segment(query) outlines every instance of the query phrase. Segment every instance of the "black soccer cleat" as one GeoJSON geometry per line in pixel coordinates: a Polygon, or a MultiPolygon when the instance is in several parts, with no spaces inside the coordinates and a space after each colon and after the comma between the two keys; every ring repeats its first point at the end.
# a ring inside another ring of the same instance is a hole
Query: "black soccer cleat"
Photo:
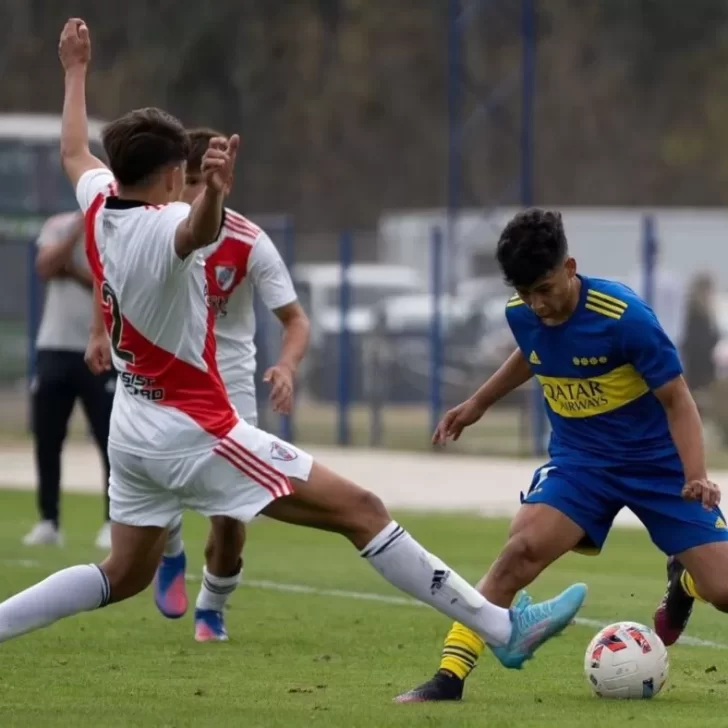
{"type": "Polygon", "coordinates": [[[458,701],[462,699],[464,681],[447,671],[439,670],[431,679],[419,686],[394,698],[394,703],[411,703],[445,701],[458,701]]]}
{"type": "Polygon", "coordinates": [[[694,598],[686,593],[681,583],[681,577],[685,569],[675,557],[671,555],[667,562],[667,590],[654,615],[654,621],[655,631],[666,646],[671,646],[677,641],[686,628],[691,615],[694,603],[694,598]]]}

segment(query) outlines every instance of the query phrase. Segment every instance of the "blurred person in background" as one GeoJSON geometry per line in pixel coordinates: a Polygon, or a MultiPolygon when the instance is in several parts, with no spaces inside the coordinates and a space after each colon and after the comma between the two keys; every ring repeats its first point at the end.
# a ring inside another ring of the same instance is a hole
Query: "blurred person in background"
{"type": "Polygon", "coordinates": [[[97,548],[109,549],[110,543],[108,487],[109,465],[107,451],[110,417],[117,375],[112,371],[98,376],[91,373],[84,361],[92,314],[92,279],[86,260],[84,245],[84,218],[81,212],[70,212],[52,217],[44,224],[37,242],[36,272],[46,282],[44,307],[36,342],[36,373],[31,383],[33,428],[38,479],[37,500],[40,520],[22,540],[25,545],[61,545],[60,510],[61,455],[74,405],[80,399],[102,458],[104,475],[104,521],[96,541],[97,548]]]}
{"type": "Polygon", "coordinates": [[[685,333],[682,343],[682,355],[686,380],[693,393],[700,408],[705,409],[708,390],[716,379],[716,366],[714,358],[714,352],[720,338],[717,320],[715,293],[715,282],[709,273],[702,273],[695,276],[689,288],[685,324],[685,333]]]}

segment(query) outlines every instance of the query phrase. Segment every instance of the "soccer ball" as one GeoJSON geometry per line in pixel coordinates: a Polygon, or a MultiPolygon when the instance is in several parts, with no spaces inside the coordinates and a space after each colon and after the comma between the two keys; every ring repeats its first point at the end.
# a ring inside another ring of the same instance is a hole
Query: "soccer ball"
{"type": "Polygon", "coordinates": [[[592,689],[599,698],[646,699],[652,698],[660,692],[667,679],[669,667],[667,651],[663,642],[653,630],[641,624],[633,622],[621,622],[604,627],[592,640],[586,650],[584,665],[586,676],[592,689]]]}

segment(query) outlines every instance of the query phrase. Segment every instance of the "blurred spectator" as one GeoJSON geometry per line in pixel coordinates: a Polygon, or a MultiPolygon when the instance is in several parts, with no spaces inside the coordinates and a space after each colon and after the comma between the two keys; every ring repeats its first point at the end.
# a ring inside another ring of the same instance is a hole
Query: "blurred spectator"
{"type": "Polygon", "coordinates": [[[691,283],[688,295],[685,323],[685,334],[682,344],[682,356],[686,380],[700,405],[701,396],[716,380],[716,368],[714,358],[714,350],[719,341],[719,332],[717,323],[715,293],[715,282],[709,273],[702,273],[695,276],[691,283]]]}
{"type": "MultiPolygon", "coordinates": [[[[90,424],[92,433],[103,459],[105,490],[109,489],[107,443],[116,376],[114,371],[100,376],[94,376],[83,361],[91,323],[93,286],[84,251],[83,216],[79,211],[53,216],[44,224],[37,242],[36,271],[46,281],[44,308],[36,343],[36,374],[31,386],[33,427],[38,485],[38,507],[40,520],[22,541],[25,545],[61,544],[62,540],[59,528],[59,515],[62,447],[76,400],[80,399],[90,424]]],[[[107,493],[104,522],[96,541],[97,547],[110,548],[110,531],[107,493]]]]}

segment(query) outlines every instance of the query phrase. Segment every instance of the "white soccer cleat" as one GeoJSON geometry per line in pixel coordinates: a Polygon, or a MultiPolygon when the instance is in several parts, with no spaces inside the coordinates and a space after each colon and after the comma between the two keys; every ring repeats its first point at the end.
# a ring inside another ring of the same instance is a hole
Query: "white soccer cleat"
{"type": "Polygon", "coordinates": [[[52,521],[41,521],[34,526],[28,534],[23,538],[22,543],[27,546],[48,545],[63,546],[63,536],[52,521]]]}
{"type": "Polygon", "coordinates": [[[111,524],[107,520],[99,531],[96,538],[95,543],[96,548],[108,551],[111,549],[111,524]]]}

